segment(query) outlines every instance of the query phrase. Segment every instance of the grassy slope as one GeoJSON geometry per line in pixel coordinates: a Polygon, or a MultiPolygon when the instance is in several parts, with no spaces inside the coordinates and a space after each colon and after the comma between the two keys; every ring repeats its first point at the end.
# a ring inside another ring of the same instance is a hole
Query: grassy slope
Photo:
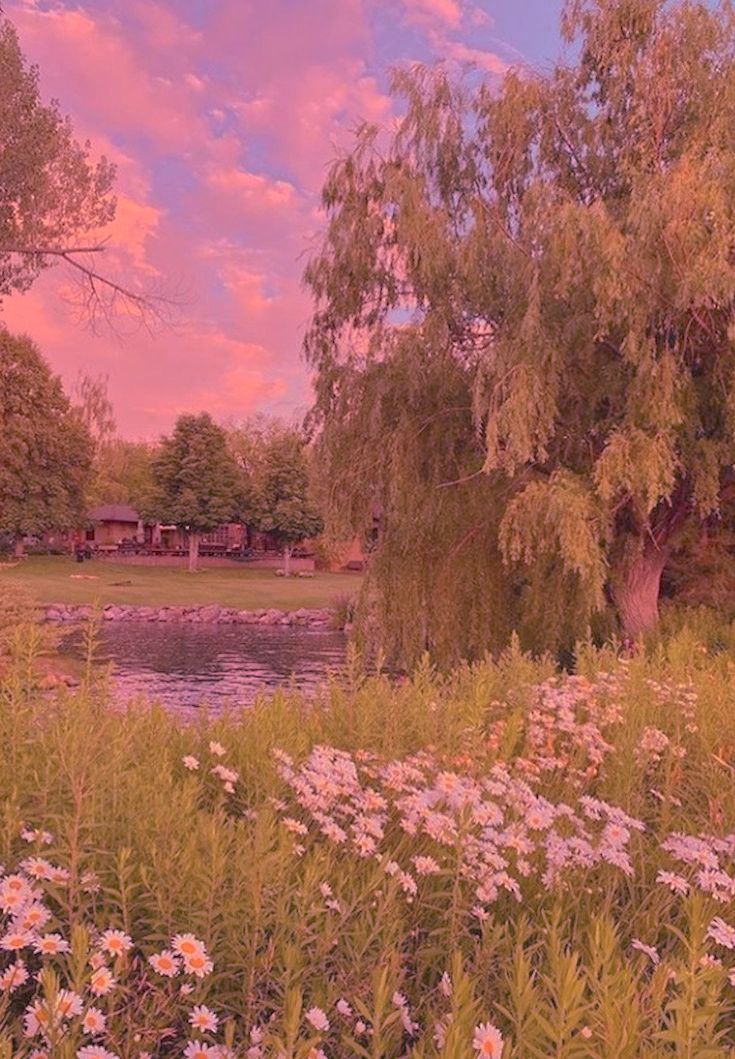
{"type": "Polygon", "coordinates": [[[69,559],[57,557],[32,557],[15,566],[0,567],[0,592],[5,584],[14,583],[26,589],[40,602],[158,605],[190,605],[216,603],[241,609],[318,607],[330,605],[337,595],[355,593],[359,587],[359,575],[319,573],[312,579],[278,579],[272,570],[240,568],[210,568],[193,575],[182,569],[139,566],[103,561],[79,564],[69,559]],[[131,582],[117,585],[113,582],[131,582]]]}

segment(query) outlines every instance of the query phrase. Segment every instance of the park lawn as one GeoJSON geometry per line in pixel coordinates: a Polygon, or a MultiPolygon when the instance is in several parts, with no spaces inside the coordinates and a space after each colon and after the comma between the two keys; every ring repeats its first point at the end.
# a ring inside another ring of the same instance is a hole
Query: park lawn
{"type": "Polygon", "coordinates": [[[0,566],[0,592],[5,584],[17,585],[28,591],[39,603],[107,604],[111,603],[146,606],[215,604],[242,609],[276,608],[285,610],[331,606],[336,597],[355,594],[359,590],[361,577],[354,573],[318,573],[312,578],[278,578],[272,569],[226,568],[206,568],[193,575],[181,568],[135,565],[104,560],[80,564],[63,557],[30,557],[17,564],[0,566]]]}

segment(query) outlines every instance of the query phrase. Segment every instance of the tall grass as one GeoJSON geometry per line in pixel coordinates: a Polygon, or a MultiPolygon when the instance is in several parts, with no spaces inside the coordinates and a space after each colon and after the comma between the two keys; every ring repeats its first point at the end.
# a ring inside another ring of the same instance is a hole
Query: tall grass
{"type": "MultiPolygon", "coordinates": [[[[722,1057],[735,1055],[733,956],[735,916],[735,637],[708,629],[680,626],[643,656],[620,660],[613,651],[580,647],[575,676],[557,676],[549,660],[532,660],[513,647],[500,658],[441,676],[427,662],[404,684],[362,675],[355,663],[314,702],[284,692],[228,720],[206,716],[187,726],[147,703],[122,713],[111,708],[105,677],[90,664],[78,690],[42,695],[33,686],[37,633],[21,628],[0,691],[1,907],[10,873],[37,881],[51,917],[19,952],[30,978],[0,993],[0,1056],[117,1056],[382,1057],[506,1057],[722,1057]],[[174,978],[159,974],[148,960],[190,932],[214,964],[200,977],[178,960],[174,978]],[[218,1017],[217,1033],[193,1029],[189,1015],[202,1004],[218,1017]],[[81,1020],[91,1005],[106,1018],[105,1035],[84,1034],[81,1020]],[[39,937],[57,933],[71,950],[45,956],[35,953],[39,937]],[[27,1036],[29,1009],[51,1014],[52,1031],[27,1036]],[[92,977],[105,958],[117,984],[95,995],[92,977]],[[104,953],[110,928],[131,937],[130,950],[104,953]],[[79,999],[79,1015],[57,1014],[66,989],[79,999]]],[[[6,906],[4,940],[18,923],[17,910],[6,906]]],[[[9,949],[0,955],[0,973],[19,958],[9,949]]]]}

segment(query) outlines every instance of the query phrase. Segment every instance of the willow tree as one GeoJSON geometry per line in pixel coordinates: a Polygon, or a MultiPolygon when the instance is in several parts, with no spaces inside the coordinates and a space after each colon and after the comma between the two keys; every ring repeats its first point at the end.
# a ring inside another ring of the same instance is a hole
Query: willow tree
{"type": "MultiPolygon", "coordinates": [[[[672,548],[687,527],[715,516],[735,460],[735,17],[731,7],[657,0],[569,0],[562,15],[562,32],[573,57],[545,73],[511,70],[498,87],[421,68],[395,75],[395,89],[403,98],[403,116],[392,133],[364,127],[351,153],[334,164],[322,194],[329,219],[323,243],[305,275],[317,303],[305,348],[318,377],[315,415],[338,512],[362,519],[367,492],[395,498],[417,493],[414,469],[399,460],[387,470],[381,461],[403,427],[356,430],[368,407],[394,408],[400,425],[407,385],[445,428],[424,431],[423,462],[457,466],[455,487],[433,479],[415,518],[443,524],[442,506],[453,487],[467,499],[454,510],[462,527],[443,525],[450,543],[481,514],[496,536],[476,534],[456,557],[457,572],[476,548],[501,554],[524,617],[532,607],[558,621],[559,599],[568,601],[578,625],[613,603],[625,635],[637,636],[657,622],[660,579],[672,548]],[[395,383],[397,359],[403,358],[402,383],[395,383]]],[[[478,570],[468,613],[480,604],[489,589],[478,570]]],[[[389,501],[384,512],[389,528],[394,510],[389,501]]]]}

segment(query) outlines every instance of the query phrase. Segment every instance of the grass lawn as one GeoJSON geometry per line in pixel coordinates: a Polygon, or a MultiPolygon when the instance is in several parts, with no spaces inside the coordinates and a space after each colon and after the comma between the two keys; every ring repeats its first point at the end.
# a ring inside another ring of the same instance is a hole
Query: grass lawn
{"type": "Polygon", "coordinates": [[[216,604],[243,609],[277,608],[282,609],[312,608],[330,605],[337,596],[357,593],[361,575],[353,573],[317,573],[313,579],[293,577],[288,580],[275,576],[273,570],[240,568],[207,568],[193,575],[180,568],[140,566],[103,560],[80,564],[63,557],[29,557],[17,565],[0,566],[0,592],[5,584],[15,584],[23,587],[41,603],[114,603],[146,606],[216,604]]]}

